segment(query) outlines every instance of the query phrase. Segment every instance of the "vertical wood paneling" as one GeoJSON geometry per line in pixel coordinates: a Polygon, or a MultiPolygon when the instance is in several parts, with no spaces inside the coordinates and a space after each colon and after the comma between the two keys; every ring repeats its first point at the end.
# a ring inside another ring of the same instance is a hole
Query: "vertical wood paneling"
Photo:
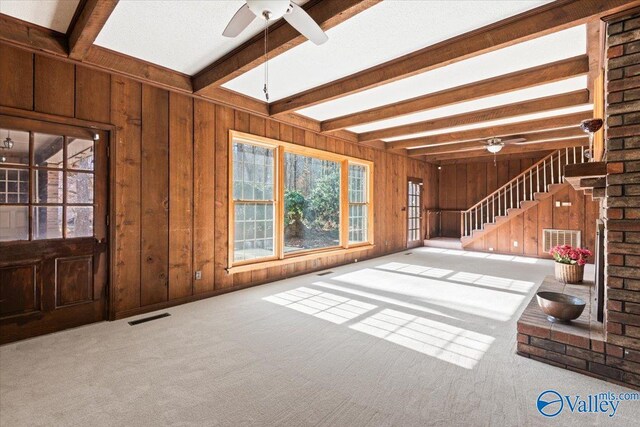
{"type": "Polygon", "coordinates": [[[194,211],[193,222],[193,265],[194,271],[200,271],[203,279],[194,281],[194,293],[200,293],[214,290],[215,278],[215,221],[216,217],[215,210],[215,173],[216,169],[215,146],[215,105],[201,100],[194,100],[194,175],[193,179],[194,199],[193,207],[194,211]]]}
{"type": "Polygon", "coordinates": [[[224,289],[233,285],[233,278],[227,274],[226,269],[228,266],[228,236],[226,224],[228,223],[228,176],[228,141],[229,129],[234,128],[234,111],[228,107],[216,106],[215,151],[215,221],[216,225],[215,234],[215,289],[224,289]],[[225,224],[222,228],[220,224],[225,224]]]}
{"type": "Polygon", "coordinates": [[[111,74],[80,66],[76,66],[75,97],[75,112],[76,118],[104,123],[109,123],[110,103],[111,74]]]}
{"type": "Polygon", "coordinates": [[[56,60],[45,56],[35,55],[35,72],[34,101],[35,111],[69,117],[74,117],[75,107],[75,67],[73,64],[56,60]]]}
{"type": "Polygon", "coordinates": [[[33,110],[33,79],[34,55],[26,51],[11,47],[5,44],[0,44],[0,105],[27,110],[33,110]]]}
{"type": "Polygon", "coordinates": [[[185,95],[170,93],[169,98],[169,243],[169,299],[185,297],[193,294],[192,283],[193,274],[192,265],[193,175],[193,99],[185,95]]]}
{"type": "Polygon", "coordinates": [[[141,297],[142,305],[146,305],[166,301],[168,297],[167,287],[168,283],[168,214],[169,193],[168,142],[169,127],[168,122],[169,96],[167,91],[144,85],[142,92],[142,187],[141,201],[142,221],[141,240],[142,244],[141,265],[141,297]]]}
{"type": "Polygon", "coordinates": [[[111,82],[111,122],[116,126],[114,151],[116,168],[112,172],[115,176],[115,185],[113,197],[115,214],[115,242],[114,258],[113,282],[115,311],[120,312],[140,307],[140,296],[141,212],[140,208],[141,188],[141,84],[119,76],[114,76],[111,82]]]}
{"type": "MultiPolygon", "coordinates": [[[[404,249],[406,245],[407,176],[416,176],[425,179],[423,206],[436,207],[438,203],[438,172],[435,166],[399,155],[354,144],[205,102],[138,83],[129,79],[39,56],[36,65],[34,55],[0,44],[1,58],[12,56],[12,70],[21,69],[15,79],[3,77],[0,83],[0,102],[11,107],[112,124],[117,128],[113,136],[112,154],[114,158],[113,179],[114,236],[113,247],[113,310],[120,315],[160,307],[155,304],[199,294],[246,286],[348,262],[404,249]],[[228,260],[228,131],[234,129],[374,161],[375,248],[370,251],[345,255],[319,256],[315,262],[301,262],[233,276],[227,274],[228,260]],[[194,270],[202,271],[202,280],[194,281],[194,270]]],[[[466,191],[456,192],[455,166],[451,175],[454,191],[444,193],[453,207],[466,191]]]]}

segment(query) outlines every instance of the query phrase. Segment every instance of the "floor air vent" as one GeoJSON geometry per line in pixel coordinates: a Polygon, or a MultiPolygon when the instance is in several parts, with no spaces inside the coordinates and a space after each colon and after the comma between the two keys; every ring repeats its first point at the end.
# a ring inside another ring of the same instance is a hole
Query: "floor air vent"
{"type": "Polygon", "coordinates": [[[407,252],[409,253],[405,253],[404,255],[410,255],[413,253],[411,252],[407,252]]]}
{"type": "Polygon", "coordinates": [[[577,230],[543,229],[543,244],[544,252],[549,252],[554,247],[558,245],[570,245],[574,247],[579,247],[581,244],[581,232],[577,230]]]}
{"type": "Polygon", "coordinates": [[[326,275],[331,274],[334,272],[332,271],[324,271],[326,272],[322,272],[317,274],[318,276],[322,276],[326,275]]]}
{"type": "Polygon", "coordinates": [[[133,326],[155,320],[166,317],[168,317],[171,315],[168,313],[162,313],[160,314],[132,321],[128,321],[129,325],[133,326]]]}

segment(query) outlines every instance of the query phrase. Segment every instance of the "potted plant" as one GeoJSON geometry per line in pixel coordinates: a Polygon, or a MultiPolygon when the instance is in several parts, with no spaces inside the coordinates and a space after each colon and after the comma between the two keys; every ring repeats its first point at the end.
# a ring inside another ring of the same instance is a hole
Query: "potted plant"
{"type": "Polygon", "coordinates": [[[555,260],[555,278],[560,281],[566,283],[578,283],[582,282],[584,274],[584,267],[589,257],[593,255],[588,249],[580,248],[575,248],[569,245],[558,245],[551,249],[549,253],[555,260]]]}

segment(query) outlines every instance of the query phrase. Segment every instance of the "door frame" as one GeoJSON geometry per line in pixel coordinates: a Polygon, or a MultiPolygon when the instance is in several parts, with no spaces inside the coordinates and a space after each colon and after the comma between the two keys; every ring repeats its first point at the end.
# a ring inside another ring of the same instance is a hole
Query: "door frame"
{"type": "Polygon", "coordinates": [[[107,195],[106,199],[108,220],[105,224],[108,248],[106,252],[107,276],[104,320],[116,320],[115,305],[115,290],[113,286],[116,231],[112,224],[115,217],[115,178],[116,158],[115,151],[118,130],[116,126],[112,124],[61,116],[9,107],[0,106],[0,115],[12,119],[24,119],[37,122],[42,122],[54,125],[61,125],[101,131],[107,133],[106,186],[107,195]]]}
{"type": "Polygon", "coordinates": [[[412,177],[407,177],[406,192],[405,192],[407,204],[405,217],[404,219],[406,228],[405,239],[406,247],[411,248],[421,246],[423,245],[424,235],[424,216],[423,201],[424,183],[422,178],[412,177]],[[420,188],[418,204],[419,214],[419,238],[414,241],[409,241],[409,226],[408,222],[410,213],[409,194],[409,183],[416,183],[420,188]]]}

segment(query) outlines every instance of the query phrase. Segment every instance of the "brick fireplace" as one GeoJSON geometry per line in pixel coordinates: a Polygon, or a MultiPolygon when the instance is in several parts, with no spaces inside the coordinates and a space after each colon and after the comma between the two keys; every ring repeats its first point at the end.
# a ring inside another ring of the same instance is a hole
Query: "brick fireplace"
{"type": "Polygon", "coordinates": [[[606,365],[610,367],[608,376],[636,387],[640,386],[640,10],[635,12],[622,17],[617,17],[607,22],[606,47],[606,103],[605,107],[607,163],[606,196],[603,201],[605,230],[605,261],[607,266],[605,273],[606,294],[605,321],[605,339],[607,347],[614,351],[606,356],[606,365]]]}
{"type": "Polygon", "coordinates": [[[533,299],[518,322],[518,353],[526,357],[631,387],[640,390],[640,8],[606,20],[605,55],[605,144],[606,152],[600,176],[606,175],[606,186],[601,197],[601,218],[604,224],[604,252],[605,260],[604,283],[604,323],[598,322],[594,308],[596,286],[564,286],[550,277],[542,285],[540,290],[549,290],[577,295],[588,301],[585,313],[571,325],[555,325],[548,322],[533,299]]]}

